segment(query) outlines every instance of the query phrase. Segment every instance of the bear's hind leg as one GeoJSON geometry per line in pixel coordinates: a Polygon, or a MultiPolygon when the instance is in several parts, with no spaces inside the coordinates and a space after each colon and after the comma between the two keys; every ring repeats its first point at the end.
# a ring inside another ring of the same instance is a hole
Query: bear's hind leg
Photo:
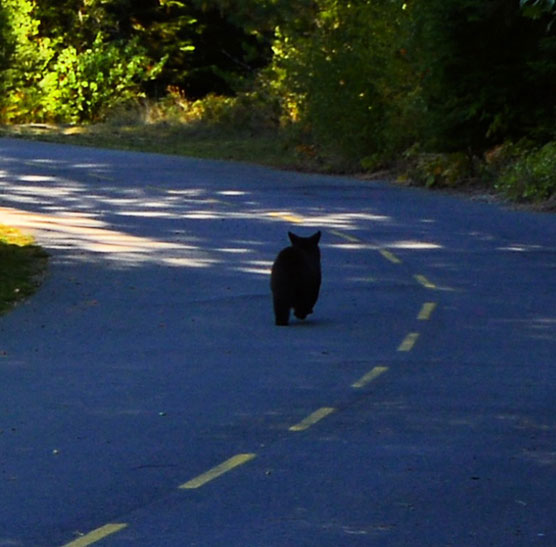
{"type": "Polygon", "coordinates": [[[312,310],[307,310],[304,308],[295,308],[294,311],[294,315],[298,318],[302,320],[304,320],[307,316],[308,315],[312,313],[312,310]]]}
{"type": "Polygon", "coordinates": [[[278,326],[287,326],[289,322],[290,308],[289,303],[285,303],[283,300],[278,297],[274,296],[273,302],[274,304],[275,324],[278,326]]]}

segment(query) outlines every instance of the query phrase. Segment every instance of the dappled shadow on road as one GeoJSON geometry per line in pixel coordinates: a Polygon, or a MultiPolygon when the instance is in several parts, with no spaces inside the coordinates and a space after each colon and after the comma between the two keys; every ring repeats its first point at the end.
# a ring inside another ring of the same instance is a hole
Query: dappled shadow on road
{"type": "MultiPolygon", "coordinates": [[[[352,231],[363,225],[391,222],[390,216],[366,212],[350,211],[341,206],[331,210],[309,203],[304,211],[302,220],[286,207],[277,210],[264,202],[265,186],[254,188],[237,181],[228,186],[227,182],[216,184],[203,178],[203,173],[184,172],[181,165],[159,166],[146,156],[142,157],[143,164],[120,166],[117,155],[107,162],[74,160],[70,157],[49,157],[49,149],[45,148],[43,154],[27,158],[18,156],[9,150],[0,150],[0,222],[16,226],[34,233],[43,245],[54,251],[58,261],[105,261],[108,266],[127,268],[152,263],[173,267],[206,268],[215,266],[232,268],[249,274],[268,275],[270,264],[269,257],[259,255],[257,249],[270,237],[263,231],[253,232],[253,225],[274,223],[303,224],[301,229],[314,227],[352,231]],[[250,234],[239,226],[243,221],[251,222],[250,234]]],[[[369,244],[346,244],[344,248],[366,250],[377,246],[369,244]]],[[[227,170],[221,165],[216,165],[212,177],[227,170]]],[[[400,245],[419,246],[428,244],[421,242],[401,242],[400,245]]]]}
{"type": "Polygon", "coordinates": [[[154,238],[139,236],[109,228],[110,225],[99,220],[95,216],[61,212],[57,214],[34,213],[12,208],[0,208],[0,218],[4,224],[14,225],[33,232],[51,249],[63,250],[67,259],[83,258],[83,253],[98,253],[99,256],[131,266],[153,260],[172,266],[206,267],[215,261],[196,252],[198,248],[194,245],[188,245],[160,240],[154,238]]]}
{"type": "MultiPolygon", "coordinates": [[[[438,199],[420,202],[423,195],[347,179],[308,176],[237,164],[9,141],[0,141],[0,222],[30,230],[53,255],[53,262],[69,264],[85,262],[122,270],[153,266],[218,273],[240,273],[247,279],[267,277],[276,252],[287,243],[287,228],[307,233],[317,229],[325,230],[322,245],[326,254],[341,253],[326,265],[326,282],[334,277],[336,286],[356,285],[397,287],[417,285],[415,273],[423,274],[423,264],[434,291],[454,290],[490,299],[494,286],[499,299],[511,304],[513,291],[525,288],[531,266],[546,268],[556,251],[537,238],[518,237],[519,225],[512,233],[492,215],[492,209],[479,205],[470,212],[467,206],[463,212],[450,203],[444,204],[438,199]],[[389,264],[394,252],[402,265],[389,264]]],[[[554,315],[533,311],[526,316],[531,338],[553,338],[554,315]]]]}
{"type": "MultiPolygon", "coordinates": [[[[477,204],[459,208],[438,198],[425,202],[422,194],[391,188],[386,193],[380,185],[332,177],[315,177],[238,164],[143,154],[132,154],[5,140],[0,143],[0,222],[17,226],[35,233],[39,241],[53,252],[57,261],[92,261],[105,263],[107,267],[132,268],[149,264],[200,269],[215,268],[233,270],[256,276],[267,275],[274,255],[286,241],[286,225],[301,230],[321,229],[328,232],[321,245],[351,253],[387,249],[405,258],[419,253],[432,273],[457,281],[466,290],[474,289],[482,272],[474,271],[472,265],[462,263],[470,253],[484,253],[495,264],[499,256],[540,260],[543,254],[556,252],[553,243],[550,248],[521,234],[518,226],[510,234],[506,225],[502,227],[490,208],[477,204]]],[[[345,275],[347,279],[369,281],[370,277],[363,270],[345,275]]],[[[512,277],[495,272],[502,284],[512,277]]]]}
{"type": "MultiPolygon", "coordinates": [[[[496,467],[490,458],[502,446],[504,463],[518,457],[542,466],[554,465],[554,452],[549,443],[555,429],[551,386],[554,340],[554,292],[549,277],[556,256],[553,238],[522,234],[485,206],[458,208],[437,198],[372,183],[283,173],[257,167],[157,156],[0,141],[0,221],[30,230],[50,252],[57,269],[38,304],[1,328],[6,350],[1,365],[8,372],[5,407],[27,417],[17,436],[40,448],[28,453],[29,469],[44,469],[12,483],[6,493],[26,523],[34,517],[35,483],[64,475],[60,465],[89,480],[94,475],[99,504],[111,514],[126,514],[128,500],[115,498],[111,470],[118,471],[117,491],[137,502],[135,469],[175,460],[192,461],[201,453],[200,444],[240,441],[241,447],[255,441],[261,451],[305,415],[324,403],[339,409],[328,428],[326,455],[333,439],[341,443],[340,455],[356,444],[373,447],[373,453],[401,468],[403,486],[435,480],[456,462],[473,482],[496,467]],[[316,314],[304,323],[292,321],[292,329],[274,328],[267,277],[275,253],[287,243],[286,228],[305,233],[323,229],[323,291],[316,314]],[[377,365],[391,369],[376,388],[354,392],[352,382],[377,365]],[[45,447],[56,448],[56,462],[44,466],[45,447]],[[420,337],[411,352],[403,348],[406,338],[417,333],[420,337]],[[435,305],[433,318],[418,318],[426,303],[435,305]],[[83,450],[95,458],[86,458],[62,459],[83,450]],[[488,456],[479,466],[473,454],[482,455],[489,446],[488,456]],[[531,440],[530,431],[548,436],[531,440]],[[18,328],[31,334],[24,342],[18,328]]],[[[54,490],[61,500],[71,500],[74,485],[62,479],[54,490]]],[[[444,484],[462,479],[459,468],[444,484]]],[[[12,451],[10,457],[16,463],[24,452],[12,451]]],[[[21,440],[8,440],[19,450],[21,440]]]]}
{"type": "MultiPolygon", "coordinates": [[[[550,267],[550,257],[556,256],[555,245],[542,244],[542,238],[521,236],[519,226],[511,232],[488,207],[480,205],[457,209],[452,201],[444,205],[440,197],[427,202],[420,193],[390,188],[387,193],[380,185],[330,177],[314,177],[244,165],[162,156],[13,142],[0,142],[0,221],[33,232],[58,263],[94,262],[107,268],[130,269],[151,265],[175,268],[237,272],[256,277],[267,276],[275,254],[286,242],[286,228],[307,233],[318,228],[326,232],[321,245],[328,251],[342,252],[342,260],[328,266],[346,283],[374,283],[379,277],[393,283],[416,283],[413,262],[425,264],[435,290],[454,288],[486,297],[494,286],[504,299],[527,283],[527,272],[533,266],[550,267]],[[382,261],[380,273],[367,266],[371,263],[352,261],[354,252],[382,261]],[[392,252],[401,257],[401,272],[390,274],[392,252]]],[[[554,324],[553,315],[535,316],[535,336],[549,336],[554,324]]]]}

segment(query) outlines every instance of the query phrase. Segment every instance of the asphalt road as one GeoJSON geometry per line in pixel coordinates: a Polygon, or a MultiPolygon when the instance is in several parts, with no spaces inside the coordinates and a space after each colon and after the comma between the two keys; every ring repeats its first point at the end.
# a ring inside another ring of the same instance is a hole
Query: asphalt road
{"type": "Polygon", "coordinates": [[[44,144],[2,139],[0,143],[0,220],[32,231],[52,255],[49,275],[37,295],[0,320],[0,546],[220,546],[224,547],[463,546],[555,546],[556,538],[556,218],[383,183],[281,172],[248,165],[44,144]],[[274,256],[287,242],[287,229],[303,235],[322,229],[323,287],[313,315],[286,328],[274,327],[268,273],[274,256]]]}

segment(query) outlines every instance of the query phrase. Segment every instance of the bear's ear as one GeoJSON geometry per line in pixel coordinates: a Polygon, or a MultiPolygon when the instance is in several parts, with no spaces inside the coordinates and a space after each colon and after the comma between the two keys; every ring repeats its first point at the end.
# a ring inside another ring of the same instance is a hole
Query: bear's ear
{"type": "Polygon", "coordinates": [[[310,238],[311,240],[315,245],[319,243],[321,236],[321,232],[320,230],[317,232],[310,238]]]}

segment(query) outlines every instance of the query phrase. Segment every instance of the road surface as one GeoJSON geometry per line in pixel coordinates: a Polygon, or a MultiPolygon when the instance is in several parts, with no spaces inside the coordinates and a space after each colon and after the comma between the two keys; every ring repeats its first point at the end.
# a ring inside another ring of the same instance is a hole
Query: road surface
{"type": "Polygon", "coordinates": [[[1,139],[0,144],[0,221],[30,230],[51,254],[49,274],[37,295],[0,320],[0,546],[241,546],[556,546],[556,218],[378,182],[275,171],[258,166],[1,139]],[[314,314],[304,322],[293,320],[288,328],[274,326],[268,276],[273,257],[287,244],[287,229],[305,236],[322,229],[323,286],[314,314]]]}

